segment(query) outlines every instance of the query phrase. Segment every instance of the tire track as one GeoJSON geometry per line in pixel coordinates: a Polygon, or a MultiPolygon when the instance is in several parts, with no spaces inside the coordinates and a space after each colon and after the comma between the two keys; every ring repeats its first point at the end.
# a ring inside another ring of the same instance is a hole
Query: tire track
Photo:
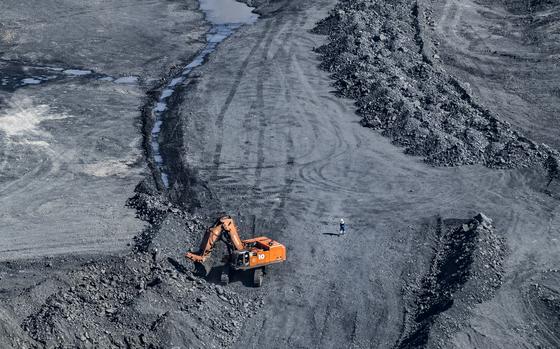
{"type": "MultiPolygon", "coordinates": [[[[265,89],[264,81],[266,76],[270,76],[271,64],[267,64],[269,52],[274,39],[275,39],[275,33],[270,33],[262,50],[261,57],[259,64],[260,69],[257,74],[256,91],[256,102],[254,106],[258,120],[257,155],[257,163],[254,175],[255,175],[255,187],[260,187],[261,181],[262,169],[265,159],[263,147],[264,147],[265,133],[267,129],[267,116],[265,113],[264,88],[265,89]]],[[[277,26],[278,19],[275,19],[271,25],[277,26]]]]}
{"type": "MultiPolygon", "coordinates": [[[[550,314],[543,313],[553,307],[556,301],[556,308],[560,304],[560,294],[559,289],[554,289],[541,282],[552,282],[538,279],[538,283],[534,280],[527,280],[522,287],[521,293],[523,308],[525,315],[529,317],[530,323],[537,324],[536,328],[545,341],[553,348],[560,348],[560,328],[554,326],[560,325],[560,320],[556,319],[556,323],[551,323],[550,314]]],[[[560,285],[558,274],[552,274],[548,276],[551,280],[556,278],[556,286],[560,285]]],[[[560,308],[557,308],[556,317],[560,311],[560,308]]],[[[539,340],[539,345],[543,344],[539,340]]]]}
{"type": "Polygon", "coordinates": [[[272,26],[271,20],[266,20],[265,28],[242,63],[241,67],[239,68],[232,87],[219,113],[215,122],[215,127],[221,134],[215,147],[213,159],[214,169],[211,178],[213,181],[217,179],[221,164],[221,160],[223,144],[222,140],[224,136],[223,130],[223,126],[225,115],[229,109],[232,102],[237,92],[250,62],[266,37],[272,26]]]}

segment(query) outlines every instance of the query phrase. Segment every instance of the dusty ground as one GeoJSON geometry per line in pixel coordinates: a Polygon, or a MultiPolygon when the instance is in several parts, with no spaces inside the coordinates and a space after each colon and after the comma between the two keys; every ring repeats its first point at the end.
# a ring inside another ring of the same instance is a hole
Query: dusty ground
{"type": "Polygon", "coordinates": [[[158,79],[169,72],[170,67],[179,63],[193,54],[197,49],[196,43],[201,40],[206,28],[196,1],[134,1],[98,0],[83,2],[70,0],[58,1],[51,0],[43,1],[39,5],[34,1],[7,0],[0,5],[2,19],[0,27],[0,59],[35,64],[90,69],[110,75],[141,75],[149,79],[158,79]]]}
{"type": "Polygon", "coordinates": [[[560,15],[557,3],[542,1],[525,2],[512,0],[483,2],[471,1],[442,1],[426,2],[432,13],[430,35],[439,45],[438,51],[447,70],[457,75],[471,86],[475,95],[482,103],[534,139],[559,147],[559,131],[557,127],[550,127],[558,124],[558,117],[560,105],[560,94],[558,89],[560,72],[557,62],[560,52],[557,44],[559,35],[558,20],[560,15]]]}
{"type": "MultiPolygon", "coordinates": [[[[353,100],[337,97],[330,75],[319,67],[321,56],[313,50],[329,42],[327,37],[311,31],[337,4],[337,0],[285,1],[251,1],[263,16],[255,25],[245,27],[223,43],[174,101],[163,132],[172,188],[166,197],[158,194],[148,174],[131,203],[149,226],[135,238],[132,250],[110,258],[64,257],[4,263],[0,271],[2,335],[12,347],[59,347],[66,342],[78,347],[204,347],[357,347],[558,348],[559,328],[558,202],[546,187],[546,175],[540,168],[518,169],[493,169],[478,165],[446,168],[429,166],[421,157],[409,156],[380,132],[362,126],[353,100]],[[194,278],[181,258],[185,249],[196,244],[202,229],[223,211],[235,215],[245,237],[264,233],[287,244],[289,261],[271,269],[262,289],[249,288],[242,280],[232,282],[225,291],[209,281],[194,278]],[[348,236],[337,237],[337,221],[342,217],[348,222],[348,236]]],[[[432,29],[447,26],[449,16],[438,15],[436,3],[418,2],[418,12],[432,29]]],[[[547,131],[540,134],[523,127],[521,109],[508,120],[519,130],[543,142],[553,138],[556,123],[539,120],[547,131]]],[[[449,44],[448,57],[435,45],[435,66],[455,72],[464,55],[449,44]]],[[[421,26],[424,42],[443,41],[437,36],[447,34],[421,26]]],[[[478,16],[461,16],[463,29],[456,31],[466,36],[478,16]]],[[[473,97],[482,99],[484,84],[472,82],[473,97]]],[[[542,108],[557,108],[556,100],[547,98],[542,108]]],[[[351,5],[362,11],[358,1],[340,1],[340,6],[351,5]]],[[[395,26],[383,34],[410,32],[395,26]]],[[[413,8],[416,3],[402,0],[397,3],[413,8]]],[[[379,6],[395,7],[395,2],[378,2],[379,6]]],[[[36,91],[28,88],[16,91],[14,95],[36,91]]]]}
{"type": "Polygon", "coordinates": [[[69,82],[22,89],[7,95],[0,115],[0,128],[2,132],[1,209],[0,260],[39,256],[76,251],[110,251],[124,247],[143,225],[134,218],[134,212],[123,208],[127,198],[144,171],[139,132],[129,132],[139,128],[135,104],[139,103],[143,96],[137,87],[109,86],[105,83],[82,84],[69,82]]]}
{"type": "Polygon", "coordinates": [[[175,66],[190,58],[200,48],[206,28],[196,2],[158,1],[87,1],[41,2],[40,6],[31,1],[3,1],[0,8],[0,72],[7,85],[0,85],[0,260],[77,252],[109,252],[123,249],[144,226],[125,205],[135,186],[147,173],[143,158],[140,109],[146,101],[146,91],[154,86],[175,66]],[[13,82],[36,77],[54,77],[37,85],[14,88],[13,82]],[[79,78],[45,68],[90,70],[96,72],[79,78]],[[123,84],[97,80],[106,77],[137,76],[137,82],[123,84]],[[157,21],[158,25],[144,25],[157,21]]]}
{"type": "MultiPolygon", "coordinates": [[[[436,320],[429,345],[468,347],[556,346],[557,329],[533,324],[532,318],[543,316],[526,306],[528,288],[557,267],[558,238],[557,201],[542,192],[547,180],[536,170],[492,170],[478,166],[467,166],[448,169],[429,167],[418,158],[409,157],[379,134],[360,126],[351,101],[338,99],[332,92],[328,75],[318,69],[318,58],[310,51],[324,42],[324,38],[309,32],[335,3],[331,0],[306,3],[286,2],[284,9],[264,18],[223,45],[220,50],[201,71],[202,76],[185,96],[177,113],[184,116],[185,161],[209,189],[198,198],[216,198],[224,211],[237,213],[240,220],[251,222],[256,217],[258,233],[263,232],[287,243],[290,254],[288,264],[274,270],[264,289],[266,295],[264,311],[247,324],[238,344],[255,347],[274,342],[279,347],[338,347],[350,344],[357,347],[391,347],[401,339],[406,277],[409,272],[424,273],[407,265],[408,260],[427,267],[432,251],[418,247],[435,243],[421,223],[435,215],[450,218],[469,218],[480,210],[493,218],[497,233],[510,251],[505,261],[503,283],[494,296],[481,302],[474,299],[459,300],[436,320]],[[350,235],[344,239],[333,235],[339,216],[349,221],[350,235]],[[237,44],[236,37],[244,37],[243,45],[237,44]],[[547,333],[548,339],[542,339],[540,332],[547,333]]],[[[546,316],[540,322],[550,321],[546,316]]]]}

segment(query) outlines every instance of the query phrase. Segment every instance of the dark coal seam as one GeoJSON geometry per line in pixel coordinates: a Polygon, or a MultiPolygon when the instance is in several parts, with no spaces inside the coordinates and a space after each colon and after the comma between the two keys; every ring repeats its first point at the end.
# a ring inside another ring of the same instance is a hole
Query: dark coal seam
{"type": "Polygon", "coordinates": [[[437,240],[438,240],[428,273],[423,277],[421,288],[416,292],[415,304],[423,306],[428,305],[427,309],[422,309],[418,306],[413,313],[408,317],[411,322],[409,327],[403,331],[401,338],[394,348],[401,349],[424,348],[428,342],[431,328],[438,316],[453,306],[453,296],[456,291],[469,280],[471,267],[478,233],[475,228],[464,232],[461,226],[446,233],[442,219],[438,217],[437,240]]]}

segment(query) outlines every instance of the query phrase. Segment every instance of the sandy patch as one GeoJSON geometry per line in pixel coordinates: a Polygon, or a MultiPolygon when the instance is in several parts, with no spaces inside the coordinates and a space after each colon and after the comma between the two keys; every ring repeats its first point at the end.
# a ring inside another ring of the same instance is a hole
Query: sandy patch
{"type": "Polygon", "coordinates": [[[39,126],[42,122],[50,120],[59,120],[71,117],[69,114],[54,112],[47,104],[36,104],[30,97],[13,97],[8,103],[7,108],[3,108],[0,112],[0,131],[6,135],[9,142],[24,144],[35,146],[48,146],[47,140],[51,137],[50,133],[39,126]]]}
{"type": "Polygon", "coordinates": [[[109,176],[125,177],[130,174],[135,162],[133,159],[113,159],[84,165],[82,169],[83,172],[89,175],[97,177],[111,177],[109,176]]]}
{"type": "Polygon", "coordinates": [[[10,44],[14,42],[15,40],[15,32],[11,30],[7,30],[0,33],[0,40],[5,44],[10,44]]]}

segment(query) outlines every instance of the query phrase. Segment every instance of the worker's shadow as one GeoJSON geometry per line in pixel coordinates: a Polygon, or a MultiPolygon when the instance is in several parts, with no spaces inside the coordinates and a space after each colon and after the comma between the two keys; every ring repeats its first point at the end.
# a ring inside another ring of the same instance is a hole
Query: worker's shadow
{"type": "Polygon", "coordinates": [[[338,233],[322,233],[323,235],[336,236],[340,236],[340,234],[338,233]]]}

